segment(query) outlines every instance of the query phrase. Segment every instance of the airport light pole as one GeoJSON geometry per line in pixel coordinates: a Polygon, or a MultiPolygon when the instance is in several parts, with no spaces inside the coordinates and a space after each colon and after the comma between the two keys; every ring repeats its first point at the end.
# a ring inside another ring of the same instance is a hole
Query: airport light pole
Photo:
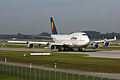
{"type": "Polygon", "coordinates": [[[7,58],[5,57],[4,61],[7,62],[7,58]]]}
{"type": "Polygon", "coordinates": [[[26,53],[24,53],[24,57],[26,57],[26,53]]]}
{"type": "Polygon", "coordinates": [[[54,67],[57,68],[57,60],[55,60],[55,62],[54,67]]]}
{"type": "Polygon", "coordinates": [[[55,69],[57,66],[56,65],[57,63],[55,61],[55,69]]]}

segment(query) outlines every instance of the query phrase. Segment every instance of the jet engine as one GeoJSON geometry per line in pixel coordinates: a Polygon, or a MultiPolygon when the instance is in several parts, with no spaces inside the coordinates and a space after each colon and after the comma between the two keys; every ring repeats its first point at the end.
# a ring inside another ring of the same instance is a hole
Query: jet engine
{"type": "Polygon", "coordinates": [[[27,48],[33,48],[34,46],[34,45],[29,43],[27,46],[29,47],[27,48]]]}
{"type": "Polygon", "coordinates": [[[103,45],[104,47],[109,46],[109,42],[104,42],[103,45]]]}
{"type": "Polygon", "coordinates": [[[50,50],[51,49],[54,49],[56,47],[53,45],[49,45],[50,50]]]}
{"type": "Polygon", "coordinates": [[[41,44],[37,45],[40,46],[41,46],[41,44]]]}
{"type": "Polygon", "coordinates": [[[94,43],[93,45],[92,43],[92,48],[94,49],[98,48],[98,44],[94,43]]]}

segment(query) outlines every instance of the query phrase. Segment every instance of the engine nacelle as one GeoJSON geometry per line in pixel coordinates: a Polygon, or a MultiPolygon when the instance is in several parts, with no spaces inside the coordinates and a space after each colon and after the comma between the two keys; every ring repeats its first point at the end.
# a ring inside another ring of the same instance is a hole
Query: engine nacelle
{"type": "Polygon", "coordinates": [[[56,47],[53,45],[49,45],[50,50],[51,49],[54,49],[56,47]]]}
{"type": "Polygon", "coordinates": [[[41,46],[41,44],[37,45],[40,46],[41,46]]]}
{"type": "Polygon", "coordinates": [[[28,48],[33,48],[35,46],[32,44],[28,44],[28,46],[27,44],[28,48]]]}
{"type": "Polygon", "coordinates": [[[104,42],[103,45],[104,47],[109,46],[109,42],[104,42]]]}
{"type": "Polygon", "coordinates": [[[98,48],[98,44],[93,44],[92,47],[94,49],[98,48]]]}

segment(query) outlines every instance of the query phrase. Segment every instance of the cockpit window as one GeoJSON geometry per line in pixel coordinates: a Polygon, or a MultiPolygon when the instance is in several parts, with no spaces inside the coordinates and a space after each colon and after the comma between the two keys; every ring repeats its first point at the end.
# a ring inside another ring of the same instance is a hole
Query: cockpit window
{"type": "Polygon", "coordinates": [[[78,38],[76,37],[71,37],[71,40],[76,40],[78,38]]]}
{"type": "Polygon", "coordinates": [[[83,34],[81,35],[86,36],[88,34],[83,34]]]}

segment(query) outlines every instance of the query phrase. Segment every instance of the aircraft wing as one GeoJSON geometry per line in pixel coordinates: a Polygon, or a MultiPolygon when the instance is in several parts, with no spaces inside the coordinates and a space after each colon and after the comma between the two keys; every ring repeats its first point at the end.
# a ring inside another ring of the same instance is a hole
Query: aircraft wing
{"type": "Polygon", "coordinates": [[[50,45],[61,46],[66,44],[60,43],[50,43],[50,45]]]}
{"type": "Polygon", "coordinates": [[[36,44],[47,45],[50,43],[48,42],[34,42],[30,41],[29,44],[36,44]]]}
{"type": "Polygon", "coordinates": [[[68,45],[63,43],[50,42],[39,42],[27,41],[7,41],[10,43],[22,43],[27,44],[28,49],[29,48],[33,48],[34,46],[34,44],[38,44],[39,46],[42,45],[48,45],[49,47],[49,48],[53,49],[51,47],[55,46],[59,46],[68,45]]]}
{"type": "Polygon", "coordinates": [[[27,41],[8,41],[8,43],[22,43],[27,44],[29,42],[27,41]]]}
{"type": "Polygon", "coordinates": [[[50,42],[39,42],[27,41],[8,41],[8,43],[16,43],[20,44],[18,43],[29,44],[36,44],[45,45],[49,45],[47,44],[52,45],[58,46],[67,45],[71,45],[67,43],[62,43],[50,42]]]}
{"type": "Polygon", "coordinates": [[[101,43],[105,42],[114,41],[116,40],[116,36],[114,36],[114,39],[107,39],[95,41],[91,41],[91,43],[101,43]]]}
{"type": "Polygon", "coordinates": [[[98,48],[98,44],[101,43],[102,43],[104,47],[109,46],[109,42],[111,41],[115,41],[116,40],[116,36],[114,36],[114,39],[107,39],[95,41],[91,41],[90,44],[91,44],[93,49],[94,49],[98,48]]]}
{"type": "Polygon", "coordinates": [[[46,45],[50,42],[38,42],[26,41],[8,41],[8,43],[17,43],[30,44],[37,44],[46,45]]]}

